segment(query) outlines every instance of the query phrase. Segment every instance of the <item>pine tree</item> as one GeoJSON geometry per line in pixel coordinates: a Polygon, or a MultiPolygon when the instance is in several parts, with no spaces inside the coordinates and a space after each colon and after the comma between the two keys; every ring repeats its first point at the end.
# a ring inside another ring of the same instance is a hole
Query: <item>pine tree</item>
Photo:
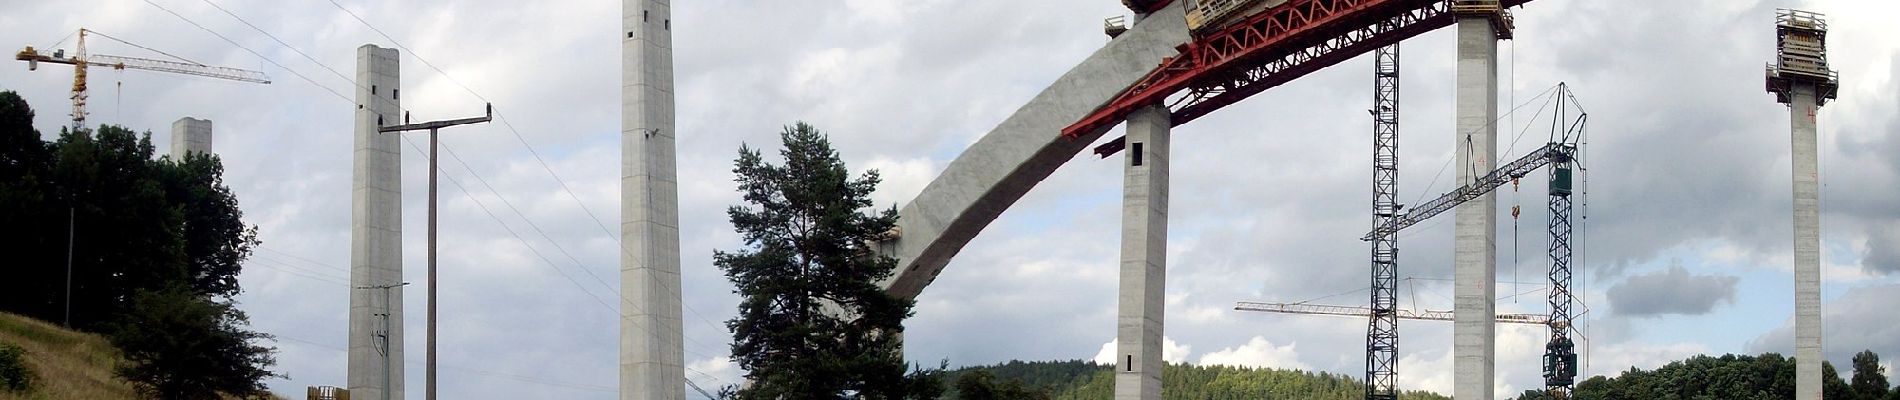
{"type": "Polygon", "coordinates": [[[1873,400],[1884,400],[1889,395],[1888,380],[1880,364],[1878,355],[1870,350],[1864,350],[1855,355],[1852,359],[1852,366],[1853,370],[1850,384],[1858,399],[1873,400]]]}
{"type": "Polygon", "coordinates": [[[745,244],[735,252],[715,251],[715,264],[723,270],[741,298],[738,317],[726,323],[734,334],[733,356],[752,385],[728,391],[743,399],[819,399],[853,397],[884,399],[933,398],[943,391],[933,372],[918,370],[907,375],[899,344],[903,319],[911,315],[912,301],[888,296],[877,283],[893,274],[897,260],[877,254],[868,244],[893,228],[898,218],[894,208],[872,213],[870,195],[880,180],[873,170],[854,179],[824,133],[806,123],[791,125],[781,133],[783,165],[769,164],[756,149],[742,145],[734,172],[746,204],[728,209],[729,218],[745,244]]]}

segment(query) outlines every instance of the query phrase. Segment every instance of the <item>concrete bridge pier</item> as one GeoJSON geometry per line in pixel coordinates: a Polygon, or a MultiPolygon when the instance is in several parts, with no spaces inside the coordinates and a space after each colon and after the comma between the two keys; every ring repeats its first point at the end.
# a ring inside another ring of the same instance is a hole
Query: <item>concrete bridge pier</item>
{"type": "MultiPolygon", "coordinates": [[[[1455,209],[1454,280],[1454,397],[1461,399],[1494,399],[1495,360],[1496,238],[1497,211],[1495,194],[1486,194],[1460,205],[1455,209]]],[[[1497,117],[1497,44],[1499,37],[1493,13],[1459,14],[1456,24],[1457,36],[1455,153],[1458,185],[1471,182],[1495,168],[1497,133],[1494,122],[1497,117]]]]}
{"type": "Polygon", "coordinates": [[[1160,104],[1137,111],[1127,118],[1127,140],[1121,237],[1121,250],[1115,398],[1119,400],[1161,400],[1163,358],[1163,331],[1165,292],[1170,133],[1172,123],[1169,110],[1160,104]]]}

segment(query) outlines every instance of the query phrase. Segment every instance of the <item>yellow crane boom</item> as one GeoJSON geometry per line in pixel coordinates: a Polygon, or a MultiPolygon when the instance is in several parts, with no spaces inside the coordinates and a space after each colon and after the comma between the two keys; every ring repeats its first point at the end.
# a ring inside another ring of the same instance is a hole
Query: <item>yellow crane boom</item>
{"type": "Polygon", "coordinates": [[[37,70],[39,63],[72,65],[74,69],[74,80],[72,92],[73,107],[72,114],[74,130],[83,129],[86,116],[85,106],[87,98],[87,74],[89,66],[105,67],[117,70],[134,69],[190,75],[246,82],[266,84],[272,83],[263,72],[233,68],[205,65],[192,62],[171,61],[111,55],[87,54],[85,44],[86,36],[93,31],[82,29],[78,32],[79,40],[75,52],[69,56],[62,50],[55,50],[49,54],[29,45],[16,54],[16,60],[27,62],[29,70],[37,70]]]}

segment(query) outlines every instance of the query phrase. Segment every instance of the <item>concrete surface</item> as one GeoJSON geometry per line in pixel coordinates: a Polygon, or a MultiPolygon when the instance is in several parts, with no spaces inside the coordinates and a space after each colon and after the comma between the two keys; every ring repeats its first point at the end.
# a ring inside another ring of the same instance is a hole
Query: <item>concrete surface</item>
{"type": "MultiPolygon", "coordinates": [[[[1822,323],[1820,291],[1820,262],[1818,168],[1816,117],[1819,108],[1814,84],[1794,84],[1790,96],[1792,168],[1795,295],[1796,399],[1817,400],[1822,399],[1822,323]]],[[[1842,370],[1843,377],[1851,371],[1842,370]]]]}
{"type": "MultiPolygon", "coordinates": [[[[1495,399],[1495,329],[1496,234],[1497,212],[1495,194],[1487,194],[1455,207],[1454,294],[1454,397],[1461,399],[1495,399]]],[[[1462,17],[1457,21],[1456,108],[1456,161],[1458,185],[1469,183],[1496,168],[1497,66],[1497,37],[1489,19],[1478,17],[1462,17]]]]}
{"type": "Polygon", "coordinates": [[[621,252],[620,400],[682,399],[685,389],[677,194],[675,146],[675,107],[669,0],[622,0],[622,113],[621,252]]]}
{"type": "Polygon", "coordinates": [[[1148,16],[1074,67],[963,152],[912,201],[900,210],[899,238],[880,244],[880,251],[899,259],[899,270],[883,284],[889,292],[903,298],[914,298],[938,275],[953,256],[978,233],[1031,188],[1096,141],[1107,129],[1072,139],[1061,137],[1061,130],[1106,103],[1159,65],[1164,57],[1175,55],[1174,47],[1189,40],[1181,1],[1148,16]]]}
{"type": "Polygon", "coordinates": [[[1170,113],[1167,108],[1157,105],[1138,110],[1127,118],[1127,149],[1124,153],[1125,172],[1122,220],[1117,333],[1117,363],[1115,379],[1115,398],[1119,400],[1161,400],[1163,357],[1163,340],[1169,187],[1170,113]]]}
{"type": "Polygon", "coordinates": [[[391,399],[403,399],[403,287],[381,290],[359,288],[400,284],[402,280],[400,139],[394,134],[378,133],[379,126],[400,124],[400,106],[393,93],[399,86],[399,57],[395,49],[365,45],[358,48],[357,81],[360,85],[356,94],[352,203],[350,312],[349,318],[348,388],[355,399],[384,399],[386,388],[391,399]],[[385,364],[377,335],[383,330],[384,320],[378,314],[389,312],[389,387],[384,386],[385,364]]]}
{"type": "Polygon", "coordinates": [[[210,120],[197,119],[189,117],[184,117],[177,120],[172,124],[171,141],[171,156],[177,160],[183,160],[187,154],[192,153],[212,154],[213,125],[210,120]]]}

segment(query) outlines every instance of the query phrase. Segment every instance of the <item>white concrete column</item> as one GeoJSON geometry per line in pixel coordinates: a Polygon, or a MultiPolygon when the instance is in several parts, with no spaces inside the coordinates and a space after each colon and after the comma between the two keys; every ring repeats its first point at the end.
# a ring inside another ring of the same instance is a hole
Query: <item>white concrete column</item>
{"type": "Polygon", "coordinates": [[[1157,400],[1161,398],[1161,377],[1163,366],[1163,324],[1164,320],[1170,136],[1171,123],[1169,109],[1159,105],[1140,109],[1127,118],[1124,191],[1121,236],[1121,253],[1115,398],[1119,400],[1157,400]]]}
{"type": "Polygon", "coordinates": [[[1797,391],[1795,399],[1818,400],[1822,398],[1822,339],[1820,285],[1819,197],[1818,192],[1818,160],[1816,118],[1819,108],[1813,84],[1794,84],[1790,91],[1793,209],[1794,266],[1795,282],[1795,339],[1797,367],[1797,391]]]}
{"type": "Polygon", "coordinates": [[[401,163],[399,139],[396,135],[379,133],[379,126],[400,124],[398,51],[365,44],[358,49],[356,101],[352,199],[351,276],[349,327],[348,385],[353,398],[361,400],[399,399],[404,398],[403,315],[402,264],[401,227],[401,163]],[[383,334],[387,334],[387,360],[384,351],[383,334]]]}
{"type": "Polygon", "coordinates": [[[199,153],[210,154],[212,150],[212,121],[185,117],[176,120],[172,126],[171,139],[171,154],[174,160],[182,161],[188,153],[199,153]]]}
{"type": "MultiPolygon", "coordinates": [[[[1461,399],[1494,399],[1495,350],[1496,204],[1495,194],[1486,194],[1458,206],[1455,210],[1454,397],[1461,399]]],[[[1496,156],[1497,74],[1497,36],[1490,19],[1482,17],[1460,17],[1457,23],[1456,108],[1456,162],[1458,185],[1469,183],[1494,169],[1496,156]]]]}
{"type": "Polygon", "coordinates": [[[682,399],[685,391],[677,198],[673,75],[670,10],[668,0],[623,0],[622,65],[622,220],[620,355],[620,400],[682,399]]]}

